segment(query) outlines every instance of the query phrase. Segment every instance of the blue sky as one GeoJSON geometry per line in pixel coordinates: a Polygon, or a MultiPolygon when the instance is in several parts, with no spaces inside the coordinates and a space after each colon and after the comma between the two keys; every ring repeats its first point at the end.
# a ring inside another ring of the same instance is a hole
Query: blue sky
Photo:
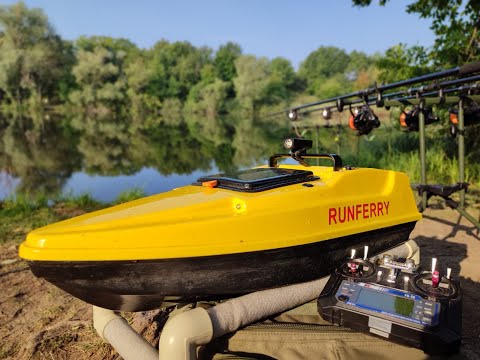
{"type": "MultiPolygon", "coordinates": [[[[405,5],[413,1],[392,0],[384,7],[377,6],[378,1],[372,0],[375,4],[366,8],[353,8],[350,0],[304,0],[289,1],[269,0],[200,0],[154,1],[138,0],[134,1],[94,0],[71,1],[65,0],[26,0],[28,7],[39,7],[44,10],[57,31],[63,38],[72,40],[82,35],[102,35],[127,38],[141,47],[148,48],[161,38],[171,41],[188,41],[197,46],[205,45],[214,49],[228,41],[233,41],[241,45],[243,53],[272,58],[279,56],[289,59],[295,67],[313,51],[323,45],[333,45],[349,51],[358,50],[371,54],[378,51],[383,52],[389,47],[400,42],[429,46],[433,44],[434,37],[428,20],[418,18],[416,14],[406,14],[405,5]]],[[[2,0],[1,4],[10,4],[16,1],[2,0]]]]}

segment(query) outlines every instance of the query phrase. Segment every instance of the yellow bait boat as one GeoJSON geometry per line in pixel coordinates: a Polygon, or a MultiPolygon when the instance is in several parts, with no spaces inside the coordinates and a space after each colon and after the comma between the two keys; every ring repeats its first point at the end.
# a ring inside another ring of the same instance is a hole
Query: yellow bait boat
{"type": "Polygon", "coordinates": [[[288,139],[291,153],[271,156],[269,166],[200,178],[197,183],[67,220],[32,231],[20,248],[20,256],[26,260],[34,274],[45,279],[75,296],[95,305],[115,310],[136,311],[157,308],[163,300],[189,301],[226,298],[264,289],[312,280],[326,275],[348,256],[351,248],[363,249],[368,244],[370,254],[378,253],[405,241],[421,216],[416,207],[406,174],[385,170],[344,167],[337,155],[307,155],[308,141],[288,139]],[[334,161],[334,167],[306,166],[305,158],[326,157],[334,161]],[[277,165],[277,158],[291,156],[301,165],[277,165]]]}

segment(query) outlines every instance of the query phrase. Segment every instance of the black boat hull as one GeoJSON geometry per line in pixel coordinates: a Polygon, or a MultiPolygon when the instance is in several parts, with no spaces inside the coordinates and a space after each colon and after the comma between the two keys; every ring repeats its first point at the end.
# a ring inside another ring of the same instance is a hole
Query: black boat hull
{"type": "Polygon", "coordinates": [[[349,255],[351,248],[363,248],[364,244],[369,246],[369,255],[379,253],[408,240],[409,235],[415,226],[415,221],[404,224],[300,246],[253,252],[223,255],[188,258],[130,261],[29,261],[32,272],[71,294],[89,303],[105,308],[122,311],[142,311],[158,308],[165,297],[174,298],[178,301],[195,301],[227,298],[265,289],[313,280],[327,275],[349,255]]]}

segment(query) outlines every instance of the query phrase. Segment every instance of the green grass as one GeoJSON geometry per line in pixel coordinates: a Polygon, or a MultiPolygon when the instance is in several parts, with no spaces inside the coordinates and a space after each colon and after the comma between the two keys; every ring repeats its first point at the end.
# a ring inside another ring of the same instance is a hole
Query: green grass
{"type": "Polygon", "coordinates": [[[41,197],[31,198],[27,196],[18,196],[8,198],[0,203],[0,244],[11,242],[19,243],[24,238],[25,234],[34,229],[45,225],[57,220],[57,218],[54,214],[49,206],[46,197],[41,197]]]}
{"type": "MultiPolygon", "coordinates": [[[[427,182],[434,184],[454,184],[458,182],[459,176],[459,167],[457,158],[449,158],[442,149],[437,149],[433,148],[426,151],[426,168],[427,182]]],[[[389,159],[385,158],[381,158],[378,167],[386,169],[390,169],[407,173],[412,183],[419,183],[421,180],[420,161],[418,152],[412,152],[410,153],[401,153],[395,154],[389,159]]],[[[476,164],[465,167],[465,182],[469,182],[472,187],[480,188],[480,167],[476,164]]]]}
{"type": "Polygon", "coordinates": [[[27,233],[34,229],[84,213],[100,209],[110,205],[96,201],[89,195],[82,195],[78,196],[64,197],[49,202],[47,198],[42,196],[33,198],[26,196],[20,196],[12,197],[0,202],[0,244],[12,243],[17,244],[24,240],[27,233]]]}
{"type": "Polygon", "coordinates": [[[114,203],[117,204],[123,203],[135,200],[146,196],[146,194],[143,189],[138,188],[134,188],[129,190],[124,191],[118,195],[114,203]]]}
{"type": "Polygon", "coordinates": [[[56,200],[55,199],[55,203],[62,203],[70,207],[75,207],[83,209],[87,211],[91,211],[97,208],[103,204],[96,200],[88,193],[84,193],[76,196],[72,195],[65,195],[56,200]]]}
{"type": "Polygon", "coordinates": [[[50,208],[46,207],[41,209],[32,210],[27,213],[22,213],[18,212],[14,213],[10,211],[0,211],[0,244],[13,242],[18,243],[23,240],[28,232],[34,229],[59,220],[59,217],[54,214],[50,208]]]}
{"type": "Polygon", "coordinates": [[[2,202],[0,202],[0,217],[6,216],[25,215],[23,216],[30,214],[38,209],[42,208],[47,206],[48,201],[46,197],[42,196],[38,196],[34,198],[24,195],[18,195],[15,197],[10,197],[6,199],[2,202]]]}

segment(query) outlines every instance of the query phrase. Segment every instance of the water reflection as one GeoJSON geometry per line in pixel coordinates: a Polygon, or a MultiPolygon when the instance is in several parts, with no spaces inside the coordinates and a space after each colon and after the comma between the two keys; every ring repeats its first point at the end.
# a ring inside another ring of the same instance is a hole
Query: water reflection
{"type": "Polygon", "coordinates": [[[73,171],[80,169],[81,165],[81,159],[76,147],[77,140],[64,130],[57,121],[50,121],[44,124],[41,129],[34,129],[29,126],[30,119],[18,118],[12,121],[1,131],[0,154],[0,169],[10,177],[18,178],[18,183],[15,189],[16,193],[32,193],[56,194],[70,176],[73,171]]]}
{"type": "MultiPolygon", "coordinates": [[[[91,175],[81,172],[73,173],[63,187],[63,193],[77,195],[88,193],[97,200],[108,202],[114,201],[120,192],[130,189],[136,188],[141,189],[147,194],[155,194],[192,183],[205,174],[205,171],[194,171],[189,174],[181,174],[163,175],[156,169],[144,167],[134,174],[130,175],[105,176],[99,175],[91,175]]],[[[208,173],[216,172],[216,168],[212,166],[208,173]]]]}
{"type": "MultiPolygon", "coordinates": [[[[186,112],[183,117],[175,112],[164,118],[129,119],[110,113],[88,117],[79,115],[67,117],[53,114],[33,120],[25,116],[7,117],[0,115],[0,199],[16,194],[26,194],[32,196],[39,194],[54,198],[62,194],[76,194],[89,193],[99,200],[112,201],[120,192],[137,187],[149,194],[153,194],[190,183],[206,173],[225,172],[258,164],[265,164],[268,157],[274,153],[283,152],[282,140],[290,136],[300,136],[313,140],[313,152],[339,153],[345,164],[364,167],[376,167],[404,171],[410,174],[412,182],[419,181],[418,146],[418,134],[397,131],[392,124],[385,123],[368,136],[358,137],[347,127],[348,113],[327,125],[323,119],[312,116],[290,124],[284,116],[254,119],[238,115],[218,117],[186,112]]],[[[432,146],[427,151],[428,174],[433,174],[431,181],[438,183],[452,183],[457,181],[455,161],[448,163],[453,171],[446,171],[444,159],[452,157],[451,149],[455,149],[453,139],[448,138],[441,144],[445,149],[432,146]]],[[[478,164],[470,162],[468,174],[475,184],[479,171],[478,164]]],[[[436,131],[430,130],[427,143],[433,144],[433,140],[443,128],[439,125],[436,131]]]]}
{"type": "Polygon", "coordinates": [[[88,117],[80,116],[67,118],[51,114],[40,126],[34,125],[30,118],[23,117],[9,118],[0,125],[0,183],[2,187],[0,199],[13,193],[33,195],[42,194],[52,198],[63,193],[90,193],[99,200],[112,201],[121,191],[138,186],[148,194],[152,194],[190,183],[205,173],[221,172],[265,162],[268,156],[281,150],[281,140],[290,133],[284,122],[278,123],[273,118],[269,123],[231,117],[215,119],[214,125],[209,119],[188,117],[177,125],[153,121],[149,127],[139,127],[132,119],[113,117],[88,117]]]}

